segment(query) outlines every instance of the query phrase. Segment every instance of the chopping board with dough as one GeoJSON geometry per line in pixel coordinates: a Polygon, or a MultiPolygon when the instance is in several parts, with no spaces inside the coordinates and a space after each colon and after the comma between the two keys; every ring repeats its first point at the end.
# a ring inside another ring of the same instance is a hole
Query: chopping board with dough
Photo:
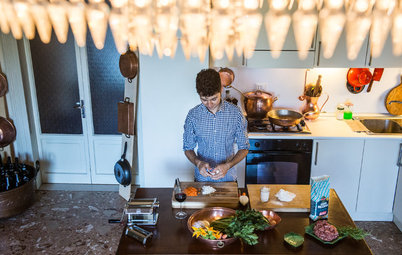
{"type": "Polygon", "coordinates": [[[272,210],[276,212],[310,212],[310,185],[298,185],[266,184],[247,184],[247,190],[249,195],[250,201],[250,208],[257,210],[272,210]],[[290,202],[281,201],[275,196],[281,189],[290,192],[296,195],[290,202]],[[262,202],[260,196],[260,192],[262,187],[266,187],[270,189],[268,202],[262,202]]]}
{"type": "MultiPolygon", "coordinates": [[[[182,204],[182,208],[195,208],[216,207],[220,207],[237,208],[239,201],[238,190],[238,186],[236,182],[181,182],[181,187],[184,192],[185,188],[192,187],[197,190],[197,196],[187,196],[186,200],[182,204]],[[209,186],[215,189],[214,193],[202,195],[202,188],[205,186],[209,186]]],[[[175,200],[173,192],[172,194],[172,208],[180,208],[180,203],[175,200]]]]}
{"type": "Polygon", "coordinates": [[[393,115],[402,115],[402,74],[401,76],[401,81],[399,85],[398,85],[390,91],[386,97],[385,104],[385,106],[388,112],[393,115]]]}

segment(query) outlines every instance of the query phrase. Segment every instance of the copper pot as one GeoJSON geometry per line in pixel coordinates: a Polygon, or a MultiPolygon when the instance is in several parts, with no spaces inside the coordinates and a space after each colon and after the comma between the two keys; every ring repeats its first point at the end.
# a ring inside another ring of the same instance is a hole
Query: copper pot
{"type": "Polygon", "coordinates": [[[15,127],[11,121],[3,117],[0,117],[0,147],[2,148],[7,146],[13,142],[16,138],[16,131],[15,127]]]}
{"type": "Polygon", "coordinates": [[[138,70],[138,64],[139,66],[138,58],[134,52],[130,50],[128,50],[128,51],[120,56],[119,62],[119,66],[121,74],[126,78],[128,78],[129,83],[130,82],[137,76],[138,70]]]}
{"type": "Polygon", "coordinates": [[[244,94],[244,105],[246,113],[248,118],[262,119],[266,118],[268,113],[272,108],[273,103],[278,99],[277,97],[273,97],[273,95],[267,92],[265,92],[261,90],[257,90],[252,92],[248,92],[244,94]]]}

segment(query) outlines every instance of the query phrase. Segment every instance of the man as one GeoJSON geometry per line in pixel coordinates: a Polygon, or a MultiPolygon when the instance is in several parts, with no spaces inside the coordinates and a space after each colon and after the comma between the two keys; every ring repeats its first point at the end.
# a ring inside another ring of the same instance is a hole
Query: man
{"type": "Polygon", "coordinates": [[[195,173],[195,181],[214,181],[218,182],[227,181],[237,181],[237,176],[236,169],[232,168],[237,164],[248,154],[249,144],[247,133],[247,122],[238,107],[221,99],[221,82],[219,73],[212,69],[207,69],[197,73],[196,84],[196,89],[201,99],[201,103],[190,110],[184,123],[183,147],[186,157],[196,166],[195,173]],[[236,155],[234,152],[234,145],[236,142],[238,149],[236,155]],[[193,151],[198,145],[197,154],[193,151]]]}

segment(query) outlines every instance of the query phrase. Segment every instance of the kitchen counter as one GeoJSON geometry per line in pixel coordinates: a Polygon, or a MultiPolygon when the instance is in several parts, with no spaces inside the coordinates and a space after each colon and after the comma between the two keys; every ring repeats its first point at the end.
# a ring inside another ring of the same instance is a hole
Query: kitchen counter
{"type": "MultiPolygon", "coordinates": [[[[402,139],[402,134],[395,134],[373,135],[362,132],[363,133],[354,132],[344,120],[338,120],[332,116],[320,116],[319,118],[313,121],[306,121],[306,124],[310,130],[312,134],[290,133],[259,133],[249,132],[249,139],[257,138],[262,139],[260,138],[272,139],[270,138],[289,139],[312,139],[317,138],[324,139],[337,139],[341,138],[356,139],[367,138],[398,139],[402,139]]],[[[397,122],[401,122],[402,118],[398,117],[393,117],[397,122]]],[[[384,118],[384,115],[376,115],[380,118],[384,118]]],[[[386,118],[390,118],[388,115],[386,118]]]]}
{"type": "MultiPolygon", "coordinates": [[[[135,198],[145,198],[156,197],[160,200],[159,214],[159,218],[157,226],[144,226],[143,228],[153,232],[154,236],[152,241],[149,246],[145,247],[137,241],[122,234],[118,249],[117,254],[164,254],[168,253],[173,254],[329,254],[373,254],[364,240],[357,241],[350,238],[346,238],[333,245],[325,245],[313,238],[304,234],[304,227],[312,223],[308,216],[308,212],[300,213],[278,213],[282,220],[280,224],[274,229],[259,233],[259,243],[254,246],[245,245],[243,242],[237,241],[220,249],[214,250],[206,246],[201,242],[192,237],[187,227],[187,218],[183,220],[175,219],[174,215],[176,211],[171,205],[171,200],[172,188],[139,188],[136,193],[135,198]],[[295,232],[304,235],[305,240],[303,245],[296,249],[291,247],[284,243],[283,236],[289,232],[295,232]]],[[[331,190],[330,194],[329,213],[329,221],[336,225],[350,225],[355,226],[335,191],[331,190]]],[[[187,209],[186,211],[190,216],[195,210],[191,210],[187,209]]]]}

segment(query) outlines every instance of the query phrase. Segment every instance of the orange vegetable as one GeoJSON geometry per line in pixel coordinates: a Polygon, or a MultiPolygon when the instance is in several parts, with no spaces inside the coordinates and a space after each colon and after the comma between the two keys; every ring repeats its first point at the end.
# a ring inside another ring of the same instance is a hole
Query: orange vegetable
{"type": "Polygon", "coordinates": [[[196,188],[189,186],[191,187],[188,187],[184,189],[184,193],[188,196],[197,196],[198,194],[198,192],[196,188]]]}

